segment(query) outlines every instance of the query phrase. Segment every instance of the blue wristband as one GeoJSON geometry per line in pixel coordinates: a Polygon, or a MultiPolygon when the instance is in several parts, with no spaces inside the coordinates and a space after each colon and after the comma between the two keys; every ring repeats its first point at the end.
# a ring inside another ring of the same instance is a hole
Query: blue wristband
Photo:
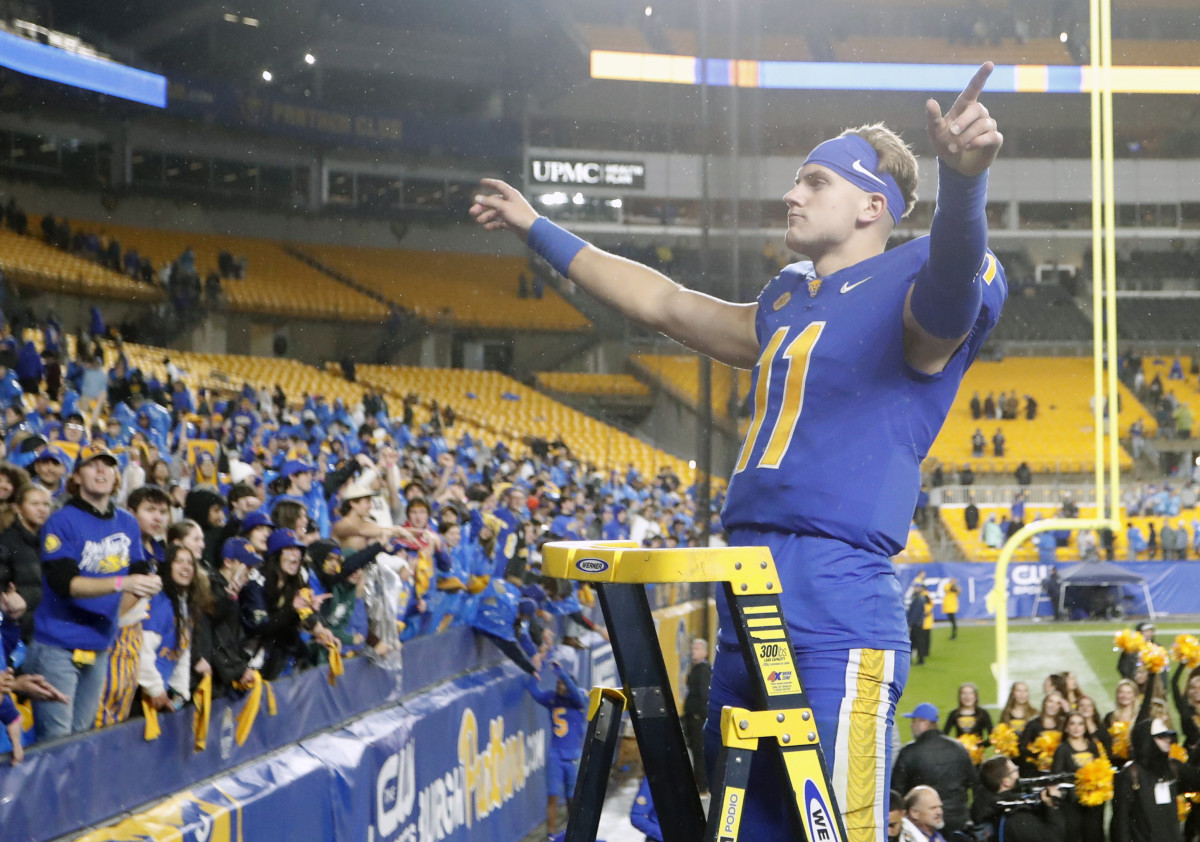
{"type": "Polygon", "coordinates": [[[540,215],[530,228],[527,240],[528,246],[537,254],[548,262],[562,277],[567,277],[570,264],[578,253],[587,245],[585,241],[540,215]]]}

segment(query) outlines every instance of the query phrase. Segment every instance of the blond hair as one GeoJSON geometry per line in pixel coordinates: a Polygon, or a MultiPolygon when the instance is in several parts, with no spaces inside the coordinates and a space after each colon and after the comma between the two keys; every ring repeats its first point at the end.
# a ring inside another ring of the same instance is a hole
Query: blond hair
{"type": "Polygon", "coordinates": [[[901,217],[907,216],[914,208],[918,197],[917,190],[919,178],[916,157],[912,150],[897,133],[888,128],[882,123],[874,123],[844,130],[839,137],[854,135],[864,138],[875,149],[878,156],[877,172],[891,174],[895,180],[905,204],[901,217]]]}

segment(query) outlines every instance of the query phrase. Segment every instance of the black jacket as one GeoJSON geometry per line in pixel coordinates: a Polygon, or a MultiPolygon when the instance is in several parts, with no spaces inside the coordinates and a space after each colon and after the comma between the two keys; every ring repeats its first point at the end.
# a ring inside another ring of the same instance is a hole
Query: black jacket
{"type": "Polygon", "coordinates": [[[217,505],[226,508],[225,498],[209,486],[201,486],[188,493],[185,499],[184,516],[195,521],[201,528],[205,542],[204,556],[202,560],[208,571],[219,569],[221,559],[223,527],[216,527],[209,525],[209,512],[212,506],[217,505]]]}
{"type": "Polygon", "coordinates": [[[1200,790],[1200,771],[1190,765],[1172,761],[1158,748],[1151,733],[1151,720],[1142,720],[1135,724],[1131,737],[1131,753],[1134,759],[1117,774],[1114,783],[1113,813],[1110,829],[1110,842],[1183,842],[1177,813],[1176,796],[1183,792],[1200,790]]]}
{"type": "Polygon", "coordinates": [[[246,651],[247,640],[242,623],[238,600],[231,598],[227,592],[227,582],[220,570],[210,577],[214,602],[212,614],[196,616],[196,639],[206,638],[213,678],[214,696],[220,697],[229,693],[233,682],[241,678],[249,663],[249,657],[246,651]]]}
{"type": "Polygon", "coordinates": [[[0,591],[7,589],[9,583],[15,583],[17,591],[26,602],[26,610],[20,621],[22,638],[27,644],[32,640],[34,612],[41,600],[42,590],[42,574],[38,534],[29,532],[17,518],[9,528],[0,533],[0,591]]]}
{"type": "Polygon", "coordinates": [[[897,756],[892,779],[892,788],[904,794],[917,785],[929,785],[937,791],[943,802],[946,836],[962,827],[968,820],[968,792],[976,785],[976,771],[966,748],[956,740],[941,733],[935,728],[931,728],[901,749],[897,756]]]}
{"type": "Polygon", "coordinates": [[[709,689],[712,673],[712,668],[708,661],[701,661],[690,668],[686,678],[687,692],[683,707],[684,716],[695,719],[702,723],[707,716],[709,689]]]}
{"type": "Polygon", "coordinates": [[[1064,839],[1064,820],[1061,811],[1040,803],[1007,811],[997,805],[999,801],[1015,801],[1020,799],[1020,793],[1015,790],[995,794],[981,784],[975,789],[971,812],[972,821],[977,825],[990,827],[998,840],[998,829],[1002,815],[1004,819],[1004,831],[1003,842],[1057,842],[1064,839]]]}

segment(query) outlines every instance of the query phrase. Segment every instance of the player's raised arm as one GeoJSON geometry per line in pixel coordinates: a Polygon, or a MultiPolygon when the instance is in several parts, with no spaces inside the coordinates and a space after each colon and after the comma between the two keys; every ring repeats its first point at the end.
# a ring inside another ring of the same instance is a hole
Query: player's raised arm
{"type": "Polygon", "coordinates": [[[501,180],[485,178],[481,183],[486,192],[477,195],[469,214],[488,231],[511,230],[551,265],[599,301],[637,323],[664,334],[686,346],[735,367],[752,368],[760,352],[755,331],[756,304],[735,304],[685,288],[650,268],[596,248],[539,215],[519,191],[501,180]]]}
{"type": "Polygon", "coordinates": [[[984,262],[987,245],[986,193],[988,169],[996,157],[1004,140],[993,118],[978,99],[994,66],[988,62],[984,63],[945,115],[935,100],[926,101],[928,136],[939,158],[939,184],[937,205],[931,227],[929,260],[918,276],[905,307],[905,355],[911,365],[932,374],[942,369],[969,332],[980,311],[982,292],[979,274],[984,262]]]}

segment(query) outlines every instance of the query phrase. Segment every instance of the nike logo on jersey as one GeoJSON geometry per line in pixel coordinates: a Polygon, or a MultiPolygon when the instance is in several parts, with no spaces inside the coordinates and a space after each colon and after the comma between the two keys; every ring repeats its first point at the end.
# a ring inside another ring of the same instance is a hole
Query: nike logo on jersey
{"type": "Polygon", "coordinates": [[[854,283],[845,282],[840,289],[840,293],[844,294],[865,283],[870,280],[872,276],[869,276],[854,283]]]}
{"type": "Polygon", "coordinates": [[[886,183],[878,176],[865,168],[861,163],[861,159],[856,159],[852,165],[852,169],[859,173],[868,177],[882,185],[886,186],[886,183]]]}

